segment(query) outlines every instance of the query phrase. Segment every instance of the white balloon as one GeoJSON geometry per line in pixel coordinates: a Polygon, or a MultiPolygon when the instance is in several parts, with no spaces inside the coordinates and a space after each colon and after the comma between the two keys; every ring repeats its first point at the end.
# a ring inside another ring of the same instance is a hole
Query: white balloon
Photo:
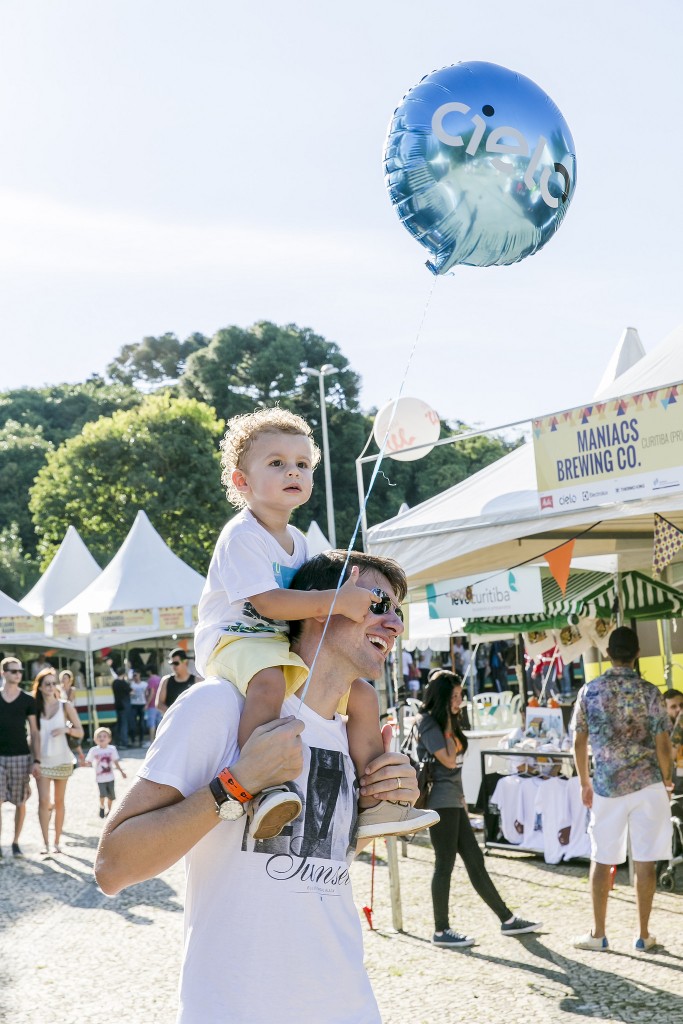
{"type": "Polygon", "coordinates": [[[421,458],[431,451],[440,434],[440,421],[437,413],[425,402],[417,398],[401,397],[395,404],[392,400],[377,413],[372,433],[377,444],[380,448],[389,429],[385,451],[386,455],[399,461],[413,461],[421,458]],[[423,444],[426,446],[413,451],[403,451],[414,446],[423,444]],[[392,418],[395,405],[395,414],[392,418]]]}

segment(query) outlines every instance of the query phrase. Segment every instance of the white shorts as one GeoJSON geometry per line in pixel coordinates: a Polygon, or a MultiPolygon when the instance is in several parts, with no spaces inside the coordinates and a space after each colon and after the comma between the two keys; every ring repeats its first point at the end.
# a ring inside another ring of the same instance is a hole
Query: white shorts
{"type": "Polygon", "coordinates": [[[672,830],[669,796],[662,782],[623,796],[607,798],[594,793],[588,832],[591,840],[591,859],[597,863],[611,865],[623,863],[627,855],[627,838],[630,833],[632,857],[635,861],[650,862],[669,859],[672,851],[672,830]]]}

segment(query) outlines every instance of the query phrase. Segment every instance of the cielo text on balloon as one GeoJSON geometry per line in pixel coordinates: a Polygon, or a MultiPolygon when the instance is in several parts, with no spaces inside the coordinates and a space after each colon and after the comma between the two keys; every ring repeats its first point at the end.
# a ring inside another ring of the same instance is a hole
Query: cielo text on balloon
{"type": "MultiPolygon", "coordinates": [[[[485,147],[487,153],[529,157],[530,147],[522,132],[508,124],[490,128],[485,147]]],[[[464,103],[455,101],[441,104],[434,112],[431,123],[432,131],[442,144],[453,147],[465,146],[462,136],[449,133],[444,126],[444,121],[448,114],[456,112],[465,115],[471,113],[471,107],[464,103]]],[[[538,186],[544,202],[553,209],[558,207],[559,199],[550,192],[548,186],[553,171],[562,176],[564,183],[561,198],[563,204],[568,199],[570,188],[570,177],[568,169],[560,162],[555,161],[551,167],[547,165],[541,169],[538,186]]],[[[534,177],[548,143],[546,138],[541,135],[531,156],[523,178],[524,183],[530,191],[535,187],[534,177]]],[[[468,155],[475,156],[489,126],[478,113],[471,118],[474,130],[465,150],[468,155]]],[[[491,162],[500,173],[510,175],[515,172],[515,166],[509,161],[495,155],[491,162]]],[[[483,112],[490,116],[495,112],[492,107],[484,107],[483,112]]]]}

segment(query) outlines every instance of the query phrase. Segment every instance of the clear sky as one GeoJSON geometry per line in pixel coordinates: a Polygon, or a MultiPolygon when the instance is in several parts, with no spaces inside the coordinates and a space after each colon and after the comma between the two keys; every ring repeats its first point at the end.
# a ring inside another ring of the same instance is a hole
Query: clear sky
{"type": "Polygon", "coordinates": [[[578,173],[577,191],[563,226],[540,253],[510,268],[464,268],[438,279],[404,393],[425,399],[444,417],[490,426],[579,404],[590,397],[625,326],[636,326],[648,351],[682,322],[683,153],[681,55],[683,5],[677,0],[575,0],[571,5],[448,0],[348,0],[343,3],[211,0],[4,0],[0,6],[0,344],[3,388],[82,380],[103,368],[122,346],[148,334],[205,332],[264,319],[310,327],[337,343],[363,381],[363,408],[382,405],[397,393],[432,283],[423,250],[403,229],[386,196],[380,159],[389,116],[406,91],[431,70],[463,60],[485,60],[505,65],[530,77],[557,102],[575,138],[578,173]]]}

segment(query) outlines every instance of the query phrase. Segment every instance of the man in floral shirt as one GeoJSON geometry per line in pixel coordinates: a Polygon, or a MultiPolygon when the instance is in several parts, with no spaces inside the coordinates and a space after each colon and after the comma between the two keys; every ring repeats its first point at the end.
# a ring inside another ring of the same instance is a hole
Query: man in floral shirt
{"type": "Polygon", "coordinates": [[[604,951],[609,948],[605,927],[611,865],[622,863],[626,858],[629,833],[634,861],[639,928],[634,944],[636,951],[651,951],[657,944],[648,927],[656,883],[656,861],[670,858],[672,839],[669,801],[672,788],[672,758],[668,718],[663,698],[656,686],[641,679],[634,667],[639,651],[637,634],[627,627],[618,627],[610,636],[608,647],[612,668],[582,687],[578,694],[571,725],[574,735],[574,758],[581,785],[583,803],[590,808],[591,864],[590,875],[594,922],[593,930],[573,942],[576,948],[604,951]],[[588,745],[590,741],[595,773],[591,782],[588,769],[588,745]]]}

